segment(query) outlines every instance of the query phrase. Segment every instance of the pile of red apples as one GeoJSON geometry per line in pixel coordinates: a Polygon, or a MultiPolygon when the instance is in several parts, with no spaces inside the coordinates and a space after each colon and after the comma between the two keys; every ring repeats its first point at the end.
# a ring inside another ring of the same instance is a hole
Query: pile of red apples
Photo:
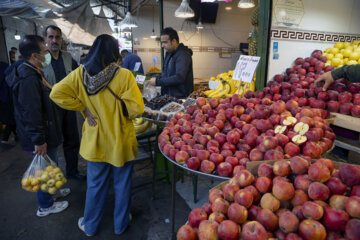
{"type": "Polygon", "coordinates": [[[268,239],[291,240],[333,240],[337,239],[360,240],[360,166],[345,164],[338,169],[334,169],[334,164],[331,160],[322,158],[315,162],[299,156],[295,156],[288,160],[279,160],[272,165],[261,163],[257,171],[257,177],[247,170],[240,170],[233,178],[209,192],[209,202],[204,204],[201,208],[196,208],[191,211],[188,217],[188,223],[180,228],[177,233],[177,240],[210,240],[214,239],[227,240],[264,240],[268,239]]]}
{"type": "Polygon", "coordinates": [[[196,105],[187,106],[185,113],[179,111],[165,126],[157,141],[163,153],[180,164],[186,164],[188,168],[210,174],[214,174],[224,177],[232,177],[236,172],[245,169],[247,161],[254,161],[288,159],[294,156],[302,155],[310,159],[318,159],[332,147],[335,135],[324,117],[329,113],[325,110],[306,107],[301,108],[295,100],[290,100],[286,103],[282,100],[274,101],[266,97],[261,98],[257,97],[251,98],[241,97],[236,94],[225,99],[211,98],[208,103],[204,97],[197,98],[196,105]]]}
{"type": "MultiPolygon", "coordinates": [[[[314,108],[326,109],[331,112],[338,112],[342,114],[351,115],[355,117],[360,117],[360,83],[352,83],[342,78],[337,80],[331,85],[327,91],[323,91],[323,87],[315,85],[315,80],[323,73],[334,69],[332,65],[325,66],[326,58],[320,50],[315,50],[311,55],[311,56],[304,59],[300,57],[295,60],[294,64],[291,68],[287,68],[284,74],[279,74],[275,75],[273,81],[269,82],[267,87],[263,89],[262,94],[275,101],[280,99],[286,102],[291,99],[293,99],[301,106],[310,106],[314,108]]],[[[246,96],[251,96],[252,92],[248,92],[246,96]]]]}

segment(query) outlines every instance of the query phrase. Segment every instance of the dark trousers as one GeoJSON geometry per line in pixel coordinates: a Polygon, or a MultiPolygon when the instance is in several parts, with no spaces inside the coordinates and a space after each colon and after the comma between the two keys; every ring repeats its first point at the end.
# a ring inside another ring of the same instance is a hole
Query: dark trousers
{"type": "Polygon", "coordinates": [[[78,158],[80,143],[77,124],[76,112],[61,109],[62,124],[63,142],[63,147],[64,155],[66,163],[66,173],[68,176],[78,173],[78,158]]]}
{"type": "Polygon", "coordinates": [[[12,131],[16,136],[16,125],[14,124],[7,124],[3,132],[2,137],[2,141],[8,141],[11,133],[12,131]]]}

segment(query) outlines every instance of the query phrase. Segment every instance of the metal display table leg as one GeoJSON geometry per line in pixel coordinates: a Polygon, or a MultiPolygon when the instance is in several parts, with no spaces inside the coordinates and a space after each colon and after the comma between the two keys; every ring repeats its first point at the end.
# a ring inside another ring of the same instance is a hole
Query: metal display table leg
{"type": "Polygon", "coordinates": [[[172,184],[171,201],[171,233],[172,237],[171,238],[172,240],[176,240],[175,225],[175,203],[176,185],[176,174],[177,168],[175,164],[173,164],[172,167],[172,184]]]}

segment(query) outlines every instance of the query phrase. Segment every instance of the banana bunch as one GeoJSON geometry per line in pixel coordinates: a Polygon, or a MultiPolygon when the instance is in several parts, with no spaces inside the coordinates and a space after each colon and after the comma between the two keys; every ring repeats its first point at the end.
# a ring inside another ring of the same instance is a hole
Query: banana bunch
{"type": "Polygon", "coordinates": [[[133,122],[136,134],[139,134],[145,132],[150,126],[151,128],[151,124],[150,122],[145,120],[142,118],[136,118],[133,122]]]}
{"type": "Polygon", "coordinates": [[[214,89],[203,92],[210,98],[229,97],[230,97],[234,94],[238,94],[242,96],[245,92],[250,90],[254,92],[255,90],[255,82],[256,74],[254,77],[252,82],[250,83],[241,82],[237,80],[232,79],[233,74],[235,70],[231,70],[230,72],[218,74],[215,79],[215,77],[211,77],[210,80],[219,82],[218,86],[214,89]]]}

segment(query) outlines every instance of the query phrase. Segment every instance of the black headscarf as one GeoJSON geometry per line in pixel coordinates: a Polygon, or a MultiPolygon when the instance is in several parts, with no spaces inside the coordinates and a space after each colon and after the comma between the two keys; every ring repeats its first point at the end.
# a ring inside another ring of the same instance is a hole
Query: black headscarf
{"type": "Polygon", "coordinates": [[[119,49],[117,41],[114,37],[106,34],[102,34],[96,38],[85,59],[84,64],[86,70],[89,75],[93,76],[99,73],[113,62],[117,62],[120,57],[119,49]]]}

